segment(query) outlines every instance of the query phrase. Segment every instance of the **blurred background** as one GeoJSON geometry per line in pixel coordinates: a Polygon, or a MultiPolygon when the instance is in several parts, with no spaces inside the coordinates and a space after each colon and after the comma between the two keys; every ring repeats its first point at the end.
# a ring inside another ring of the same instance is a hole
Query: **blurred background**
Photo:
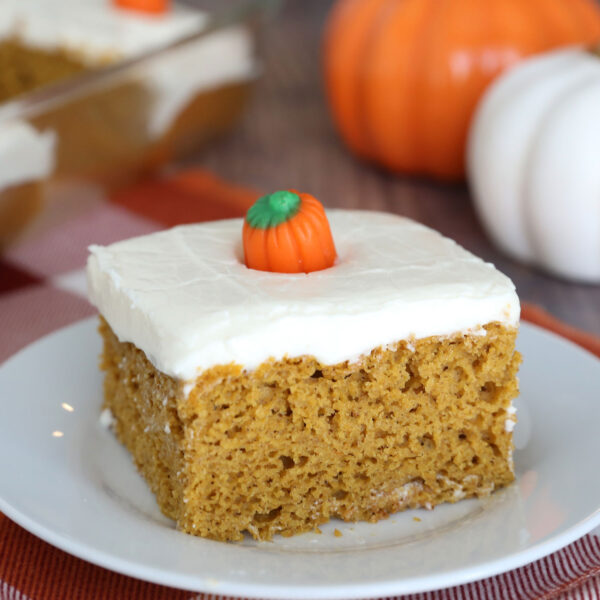
{"type": "MultiPolygon", "coordinates": [[[[194,42],[194,29],[183,27],[172,48],[173,63],[150,44],[141,58],[133,53],[122,64],[103,53],[102,74],[85,73],[75,86],[70,79],[25,96],[8,97],[0,107],[0,124],[27,122],[39,133],[57,131],[58,147],[50,183],[28,212],[38,215],[39,205],[55,207],[49,222],[60,220],[60,203],[81,202],[82,192],[65,191],[64,179],[112,190],[154,171],[165,176],[180,169],[201,167],[232,183],[262,192],[295,187],[317,196],[325,206],[387,211],[404,215],[432,227],[498,267],[515,281],[521,300],[540,305],[558,317],[589,332],[600,334],[600,59],[592,50],[600,43],[600,5],[593,0],[565,0],[553,2],[420,2],[301,0],[282,2],[189,2],[181,3],[210,10],[217,20],[207,28],[226,34],[207,48],[194,42]],[[147,89],[130,85],[132,81],[158,81],[162,82],[175,79],[168,132],[154,138],[147,133],[157,121],[145,114],[147,89]],[[93,122],[109,123],[107,115],[124,125],[113,125],[131,145],[99,136],[79,152],[81,131],[94,131],[93,122]],[[478,101],[492,79],[503,70],[526,69],[501,85],[484,108],[478,101]],[[575,44],[583,44],[531,67],[518,62],[527,55],[575,44]],[[193,101],[177,104],[177,94],[188,87],[193,101]],[[207,84],[206,71],[217,74],[207,84]]],[[[0,185],[0,241],[8,249],[40,227],[28,216],[23,197],[10,198],[14,186],[0,185]]],[[[25,147],[14,159],[14,165],[34,159],[25,147]]]]}

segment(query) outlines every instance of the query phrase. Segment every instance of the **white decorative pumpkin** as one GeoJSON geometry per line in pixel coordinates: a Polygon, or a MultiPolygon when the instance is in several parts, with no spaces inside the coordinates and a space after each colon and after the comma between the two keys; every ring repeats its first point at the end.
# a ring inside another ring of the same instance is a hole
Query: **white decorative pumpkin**
{"type": "Polygon", "coordinates": [[[467,158],[468,175],[477,212],[490,237],[506,252],[516,258],[562,277],[585,282],[600,283],[600,56],[584,49],[575,48],[553,52],[524,61],[499,78],[486,92],[475,114],[469,135],[467,158]]]}

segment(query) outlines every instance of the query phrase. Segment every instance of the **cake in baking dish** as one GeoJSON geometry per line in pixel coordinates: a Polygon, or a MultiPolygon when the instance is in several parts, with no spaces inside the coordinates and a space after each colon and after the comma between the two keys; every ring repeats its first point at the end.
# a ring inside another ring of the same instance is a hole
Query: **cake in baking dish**
{"type": "MultiPolygon", "coordinates": [[[[158,14],[122,8],[116,0],[1,0],[0,5],[0,103],[15,102],[13,107],[0,106],[0,250],[22,230],[42,207],[43,187],[49,180],[83,178],[108,186],[186,154],[231,127],[241,112],[257,71],[253,35],[243,24],[213,28],[209,15],[181,2],[165,2],[165,10],[158,14]],[[26,111],[17,104],[33,91],[62,81],[63,88],[45,89],[45,98],[27,96],[26,111]],[[94,76],[89,73],[105,67],[113,69],[94,76]],[[178,42],[178,47],[164,48],[178,42]]],[[[161,4],[141,1],[128,4],[161,4]]]]}
{"type": "Polygon", "coordinates": [[[486,494],[513,481],[512,435],[519,357],[515,350],[520,305],[512,282],[496,269],[430,229],[405,218],[377,212],[334,210],[327,212],[338,256],[334,266],[306,274],[273,273],[245,267],[241,242],[242,219],[183,226],[103,247],[91,246],[88,267],[90,299],[99,308],[103,340],[104,407],[112,413],[116,435],[129,450],[165,514],[175,520],[181,531],[220,540],[240,540],[246,531],[259,540],[311,530],[331,518],[374,521],[406,508],[427,507],[486,494]]]}

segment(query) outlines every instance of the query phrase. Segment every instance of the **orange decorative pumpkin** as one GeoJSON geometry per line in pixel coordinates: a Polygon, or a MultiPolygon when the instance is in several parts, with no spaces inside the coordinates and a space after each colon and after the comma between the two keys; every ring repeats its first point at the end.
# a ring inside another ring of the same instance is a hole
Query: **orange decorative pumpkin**
{"type": "Polygon", "coordinates": [[[328,221],[322,204],[311,195],[290,190],[275,192],[261,198],[248,210],[243,227],[243,245],[246,266],[253,269],[283,273],[307,273],[328,268],[334,264],[336,252],[328,221]]]}
{"type": "Polygon", "coordinates": [[[563,45],[578,43],[586,44],[600,40],[600,6],[593,0],[338,0],[329,18],[324,39],[324,77],[331,110],[340,133],[352,150],[362,157],[381,164],[393,171],[432,175],[446,179],[458,179],[464,177],[464,155],[466,135],[474,108],[483,91],[493,78],[523,57],[563,45]]]}

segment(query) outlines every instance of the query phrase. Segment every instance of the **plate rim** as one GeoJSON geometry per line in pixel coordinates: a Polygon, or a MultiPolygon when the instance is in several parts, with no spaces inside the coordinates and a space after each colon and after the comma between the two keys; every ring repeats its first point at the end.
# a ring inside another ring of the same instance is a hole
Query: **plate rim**
{"type": "MultiPolygon", "coordinates": [[[[433,574],[400,579],[388,579],[371,582],[342,585],[336,583],[326,584],[310,584],[294,587],[265,583],[238,583],[234,581],[216,581],[204,576],[197,576],[165,570],[160,570],[129,559],[119,558],[88,543],[74,540],[39,523],[0,496],[0,512],[32,534],[53,546],[78,558],[118,573],[156,584],[189,591],[193,593],[200,592],[237,597],[299,600],[306,599],[317,600],[326,599],[331,600],[375,598],[437,590],[465,584],[501,574],[543,558],[572,543],[600,525],[600,503],[596,510],[562,532],[522,550],[476,565],[433,574]]],[[[97,315],[92,315],[55,330],[28,344],[0,364],[0,371],[4,370],[35,346],[78,328],[85,329],[97,321],[97,315]]],[[[572,341],[533,323],[522,321],[520,327],[526,330],[530,329],[559,343],[566,344],[576,351],[600,363],[600,358],[572,341]]]]}

